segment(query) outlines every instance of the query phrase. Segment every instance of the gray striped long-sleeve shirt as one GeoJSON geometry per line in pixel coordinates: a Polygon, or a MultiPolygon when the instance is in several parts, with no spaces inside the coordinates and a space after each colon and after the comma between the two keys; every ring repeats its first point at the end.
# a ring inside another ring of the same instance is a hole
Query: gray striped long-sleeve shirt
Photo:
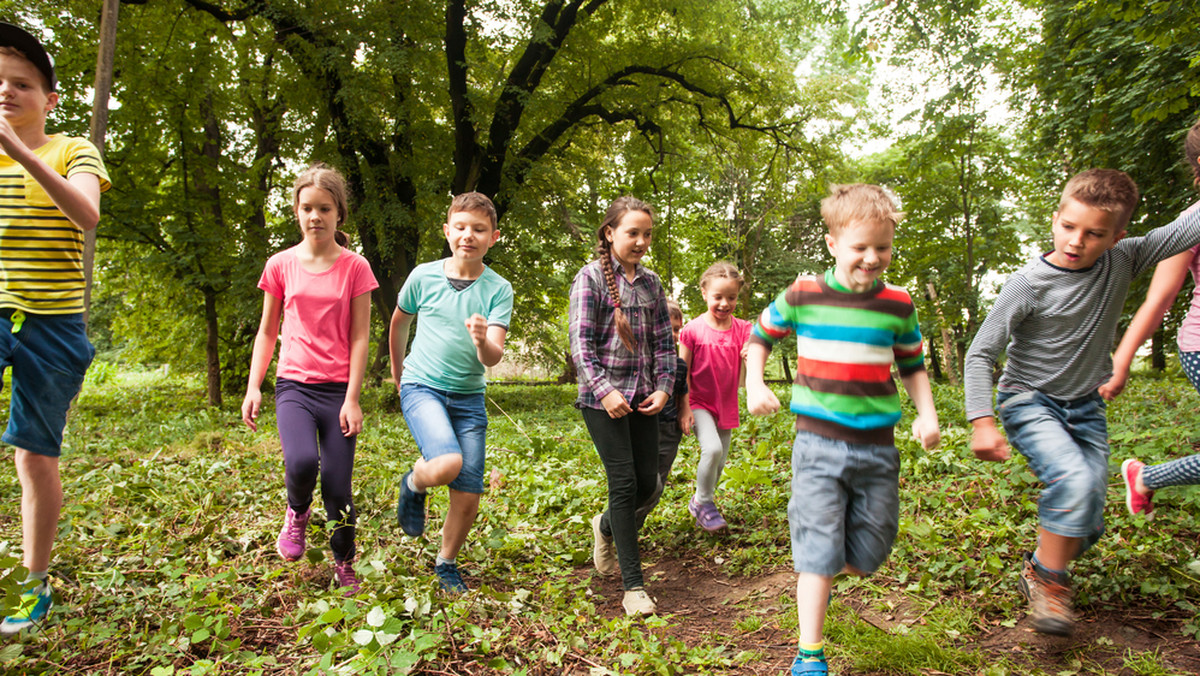
{"type": "Polygon", "coordinates": [[[964,365],[967,420],[994,415],[992,404],[992,372],[1002,352],[1007,352],[1007,359],[998,389],[1013,392],[1036,390],[1059,400],[1074,400],[1093,392],[1112,375],[1111,353],[1117,325],[1132,277],[1151,268],[1158,262],[1200,243],[1200,209],[1139,237],[1126,237],[1101,256],[1094,265],[1086,270],[1073,271],[1054,266],[1041,256],[1031,261],[1007,280],[970,346],[964,365]]]}

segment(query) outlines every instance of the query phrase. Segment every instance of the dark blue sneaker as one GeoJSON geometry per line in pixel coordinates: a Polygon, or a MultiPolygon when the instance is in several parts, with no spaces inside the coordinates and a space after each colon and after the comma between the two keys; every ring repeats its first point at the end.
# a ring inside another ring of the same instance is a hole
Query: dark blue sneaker
{"type": "Polygon", "coordinates": [[[52,605],[52,592],[48,582],[41,582],[24,592],[20,598],[20,605],[11,616],[5,617],[0,624],[0,635],[10,635],[15,634],[27,628],[34,627],[46,617],[52,605]]]}
{"type": "Polygon", "coordinates": [[[804,656],[798,654],[795,659],[791,667],[790,676],[828,676],[828,665],[825,660],[815,661],[804,661],[804,656]]]}
{"type": "Polygon", "coordinates": [[[398,522],[404,533],[412,537],[419,537],[423,534],[425,525],[425,503],[426,495],[422,493],[416,493],[408,488],[408,478],[412,474],[411,470],[402,478],[397,507],[397,516],[398,522]]]}
{"type": "Polygon", "coordinates": [[[456,594],[460,594],[465,593],[469,590],[457,568],[456,563],[443,563],[435,566],[435,573],[439,579],[440,587],[445,591],[456,594]]]}

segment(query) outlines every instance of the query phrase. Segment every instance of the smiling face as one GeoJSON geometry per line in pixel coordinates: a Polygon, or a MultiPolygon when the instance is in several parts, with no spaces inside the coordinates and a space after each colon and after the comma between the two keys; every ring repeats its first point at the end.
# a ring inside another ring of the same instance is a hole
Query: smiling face
{"type": "Polygon", "coordinates": [[[647,252],[651,242],[653,222],[650,214],[637,210],[630,210],[623,215],[615,227],[604,230],[604,236],[611,244],[611,252],[621,265],[627,275],[633,274],[635,268],[647,252]]]}
{"type": "Polygon", "coordinates": [[[736,307],[741,286],[738,280],[722,277],[715,277],[708,280],[701,290],[702,296],[707,305],[708,312],[717,324],[724,326],[729,322],[736,307]]]}
{"type": "Polygon", "coordinates": [[[301,188],[296,198],[295,213],[303,236],[314,243],[323,243],[334,239],[339,223],[338,209],[333,195],[327,190],[313,186],[301,188]]]}
{"type": "Polygon", "coordinates": [[[1117,243],[1125,234],[1123,215],[1089,206],[1073,198],[1067,198],[1054,214],[1052,227],[1054,250],[1046,256],[1046,260],[1056,266],[1071,270],[1083,270],[1092,267],[1101,255],[1117,243]]]}
{"type": "Polygon", "coordinates": [[[826,242],[835,260],[835,279],[851,292],[863,292],[871,289],[890,263],[894,236],[894,225],[875,221],[852,221],[837,232],[826,234],[826,242]]]}
{"type": "Polygon", "coordinates": [[[0,116],[4,117],[14,129],[29,128],[43,128],[47,114],[55,107],[58,99],[57,93],[45,90],[45,78],[32,63],[23,57],[9,54],[0,54],[0,116]]]}
{"type": "Polygon", "coordinates": [[[451,212],[443,229],[453,257],[463,263],[477,263],[481,261],[492,245],[498,241],[500,234],[498,229],[494,227],[488,215],[478,210],[451,212]]]}

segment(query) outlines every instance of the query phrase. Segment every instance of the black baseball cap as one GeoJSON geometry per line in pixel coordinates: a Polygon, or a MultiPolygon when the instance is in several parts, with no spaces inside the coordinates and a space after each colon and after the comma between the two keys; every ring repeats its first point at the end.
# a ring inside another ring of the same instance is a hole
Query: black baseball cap
{"type": "Polygon", "coordinates": [[[8,23],[0,22],[0,46],[10,46],[23,53],[46,78],[48,82],[50,91],[56,91],[57,85],[53,61],[36,37],[19,27],[8,23]]]}

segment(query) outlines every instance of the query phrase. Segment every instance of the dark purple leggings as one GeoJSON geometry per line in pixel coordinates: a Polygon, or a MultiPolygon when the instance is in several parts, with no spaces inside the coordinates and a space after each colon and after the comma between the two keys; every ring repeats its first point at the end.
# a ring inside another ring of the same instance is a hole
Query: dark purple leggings
{"type": "Polygon", "coordinates": [[[335,561],[353,560],[355,553],[355,533],[356,513],[353,505],[351,483],[356,437],[345,437],[341,431],[339,417],[347,389],[347,383],[320,383],[310,384],[279,378],[276,382],[275,396],[277,424],[283,451],[288,504],[298,515],[310,508],[316,483],[319,474],[326,520],[339,522],[329,538],[335,561]]]}

